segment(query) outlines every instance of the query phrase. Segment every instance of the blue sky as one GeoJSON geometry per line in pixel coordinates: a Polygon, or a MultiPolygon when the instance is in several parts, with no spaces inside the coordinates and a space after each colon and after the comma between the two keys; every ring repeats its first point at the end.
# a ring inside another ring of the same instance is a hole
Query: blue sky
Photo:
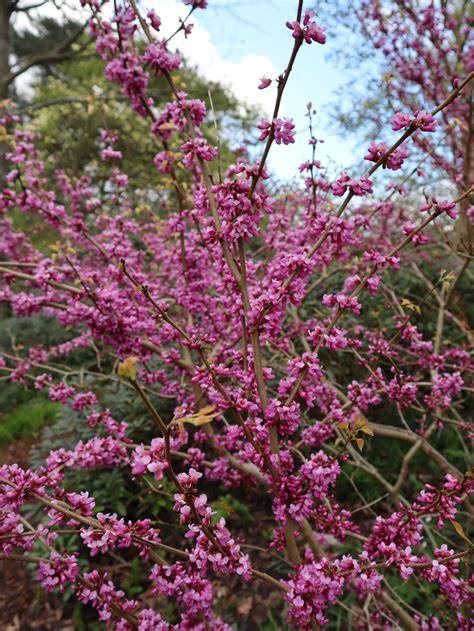
{"type": "MultiPolygon", "coordinates": [[[[286,20],[295,20],[296,0],[210,0],[207,10],[196,10],[190,20],[194,25],[193,34],[186,40],[181,35],[175,39],[175,45],[198,66],[205,76],[229,84],[237,96],[262,104],[268,112],[272,111],[276,93],[275,83],[264,91],[257,90],[258,77],[265,74],[274,79],[286,67],[293,43],[291,32],[285,25],[286,20]]],[[[299,164],[310,157],[307,128],[306,105],[310,100],[318,112],[315,136],[326,141],[318,147],[318,157],[324,163],[331,162],[346,168],[362,157],[353,151],[354,138],[340,135],[335,125],[330,119],[331,106],[336,100],[335,90],[347,81],[342,68],[328,58],[331,47],[331,37],[326,44],[305,44],[300,50],[288,83],[279,116],[294,118],[297,132],[295,146],[273,146],[268,165],[281,179],[290,180],[296,175],[299,164]]],[[[162,19],[164,33],[175,31],[178,16],[183,18],[187,10],[179,0],[142,0],[146,8],[153,6],[162,19]]],[[[324,27],[323,17],[315,19],[324,27]]]]}
{"type": "MultiPolygon", "coordinates": [[[[316,120],[316,136],[326,141],[317,147],[320,158],[329,158],[342,165],[348,165],[353,161],[352,143],[339,135],[329,116],[330,108],[335,99],[335,91],[346,80],[341,69],[327,59],[327,49],[331,43],[329,39],[324,47],[318,44],[304,45],[300,50],[286,89],[281,114],[295,120],[297,133],[295,146],[275,146],[270,157],[270,165],[283,179],[291,178],[300,163],[309,157],[306,110],[306,104],[311,100],[318,113],[316,120]]],[[[248,53],[268,56],[279,73],[286,67],[293,43],[291,32],[285,25],[286,19],[294,20],[296,3],[292,0],[283,0],[260,2],[248,2],[244,0],[223,5],[211,1],[208,8],[198,16],[202,25],[209,33],[218,46],[224,58],[236,62],[248,53]]],[[[273,85],[266,90],[271,91],[273,101],[276,90],[273,85]]]]}

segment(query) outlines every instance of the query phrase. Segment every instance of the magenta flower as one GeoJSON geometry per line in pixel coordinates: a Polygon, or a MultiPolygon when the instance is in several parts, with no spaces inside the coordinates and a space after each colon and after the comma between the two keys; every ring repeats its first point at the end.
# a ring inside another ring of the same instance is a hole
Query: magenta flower
{"type": "Polygon", "coordinates": [[[272,123],[267,120],[262,120],[257,127],[262,131],[258,139],[263,140],[269,136],[272,130],[276,144],[283,144],[287,145],[295,142],[293,129],[295,125],[292,119],[274,119],[272,123]]]}
{"type": "Polygon", "coordinates": [[[183,4],[190,6],[194,9],[205,9],[208,5],[208,4],[207,0],[183,0],[183,4]]]}
{"type": "Polygon", "coordinates": [[[431,197],[425,204],[420,207],[420,212],[425,212],[429,211],[433,209],[437,211],[442,213],[446,213],[451,219],[456,219],[458,214],[456,209],[456,202],[452,201],[444,200],[438,201],[435,197],[431,197]]]}
{"type": "Polygon", "coordinates": [[[422,131],[429,132],[434,132],[437,127],[437,123],[433,116],[424,110],[420,110],[415,112],[413,116],[406,115],[399,112],[395,114],[392,120],[392,129],[395,131],[412,127],[418,128],[422,131]]]}
{"type": "Polygon", "coordinates": [[[326,306],[331,307],[335,307],[340,310],[348,310],[352,311],[356,315],[360,314],[361,310],[361,306],[356,296],[352,297],[342,293],[336,294],[324,294],[323,296],[322,303],[326,306]]]}
{"type": "Polygon", "coordinates": [[[410,126],[412,122],[412,118],[409,116],[400,112],[398,112],[393,116],[392,121],[392,130],[397,131],[406,128],[410,126]]]}
{"type": "Polygon", "coordinates": [[[178,56],[168,51],[164,43],[160,43],[156,44],[148,44],[145,52],[141,60],[157,74],[161,74],[166,71],[171,72],[180,67],[181,61],[178,56]]]}
{"type": "Polygon", "coordinates": [[[205,161],[211,161],[217,154],[217,150],[215,147],[211,147],[204,138],[198,138],[188,141],[180,146],[184,154],[183,163],[188,168],[190,167],[194,159],[201,159],[205,161]]]}
{"type": "Polygon", "coordinates": [[[456,219],[458,214],[456,210],[454,210],[456,207],[456,203],[452,201],[443,200],[439,202],[436,202],[436,206],[437,210],[446,213],[452,220],[456,219]]]}
{"type": "Polygon", "coordinates": [[[260,78],[260,84],[258,85],[258,89],[262,90],[268,87],[272,82],[272,80],[264,76],[260,78]]]}
{"type": "Polygon", "coordinates": [[[56,552],[52,552],[48,561],[41,561],[38,567],[37,578],[45,589],[50,592],[58,589],[62,593],[68,584],[74,584],[79,573],[77,559],[77,555],[66,555],[62,556],[56,552]]]}
{"type": "Polygon", "coordinates": [[[264,140],[265,139],[269,136],[271,127],[271,123],[267,120],[261,120],[257,127],[261,130],[261,133],[258,139],[260,141],[264,140]]]}
{"type": "Polygon", "coordinates": [[[310,44],[314,41],[321,44],[325,44],[326,38],[324,31],[312,19],[315,15],[313,11],[307,10],[304,15],[302,23],[295,21],[291,22],[287,20],[286,27],[293,31],[292,35],[297,40],[301,39],[310,44]]]}
{"type": "Polygon", "coordinates": [[[428,132],[432,132],[436,131],[437,126],[437,122],[432,115],[428,113],[423,110],[415,112],[414,119],[414,124],[418,127],[423,131],[428,132]]]}
{"type": "MultiPolygon", "coordinates": [[[[408,149],[403,145],[402,145],[388,155],[384,161],[383,166],[394,171],[400,169],[404,161],[409,155],[408,149]]],[[[386,143],[380,143],[372,142],[369,147],[367,153],[364,157],[365,160],[377,162],[387,153],[388,147],[386,143]]]]}
{"type": "Polygon", "coordinates": [[[353,180],[344,172],[336,181],[333,185],[332,188],[334,195],[339,196],[343,196],[349,188],[353,194],[357,196],[362,196],[367,194],[373,192],[372,185],[372,181],[367,176],[363,176],[358,180],[353,180]]]}
{"type": "Polygon", "coordinates": [[[286,145],[291,144],[295,142],[293,130],[295,126],[292,119],[273,119],[273,125],[275,141],[278,145],[282,143],[286,145]]]}
{"type": "Polygon", "coordinates": [[[148,472],[153,473],[155,479],[160,480],[163,478],[164,473],[168,466],[164,453],[164,446],[163,439],[159,438],[154,438],[149,447],[142,445],[136,448],[132,454],[131,462],[132,468],[132,473],[140,475],[148,472]]]}
{"type": "Polygon", "coordinates": [[[161,20],[158,15],[157,15],[153,9],[152,9],[148,11],[147,16],[150,21],[151,25],[154,30],[159,31],[161,26],[161,20]]]}
{"type": "Polygon", "coordinates": [[[109,147],[100,152],[100,156],[102,160],[109,160],[120,159],[122,158],[122,154],[120,151],[112,149],[113,148],[109,147]]]}
{"type": "Polygon", "coordinates": [[[154,165],[160,173],[172,173],[174,168],[175,160],[173,154],[167,151],[163,151],[156,154],[153,160],[154,165]]]}

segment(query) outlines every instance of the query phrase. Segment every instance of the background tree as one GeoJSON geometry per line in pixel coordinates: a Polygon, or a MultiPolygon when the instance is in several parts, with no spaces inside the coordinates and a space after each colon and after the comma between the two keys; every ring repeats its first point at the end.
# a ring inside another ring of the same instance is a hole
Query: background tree
{"type": "MultiPolygon", "coordinates": [[[[32,69],[40,69],[43,74],[50,72],[53,65],[76,54],[74,43],[83,32],[85,28],[85,24],[64,16],[59,21],[53,18],[37,16],[36,10],[44,8],[49,4],[49,0],[26,2],[19,0],[0,0],[0,113],[4,111],[3,101],[11,97],[17,99],[15,88],[15,81],[32,69]],[[18,15],[26,18],[27,26],[20,28],[14,25],[18,15]]],[[[4,185],[5,165],[3,155],[8,150],[0,135],[0,185],[4,185]]]]}
{"type": "Polygon", "coordinates": [[[36,13],[37,9],[43,8],[49,4],[49,0],[45,0],[38,2],[23,2],[19,0],[3,0],[0,4],[0,99],[7,99],[11,94],[15,80],[32,68],[40,68],[43,73],[51,71],[51,66],[62,60],[69,58],[77,52],[73,45],[85,28],[85,24],[71,18],[64,14],[62,19],[42,16],[36,13]],[[23,27],[15,26],[15,18],[20,14],[26,17],[28,25],[23,27]]]}
{"type": "MultiPolygon", "coordinates": [[[[135,116],[126,105],[126,100],[115,85],[107,81],[104,76],[104,65],[93,48],[85,48],[82,55],[56,65],[53,73],[34,84],[34,94],[30,103],[19,110],[31,121],[32,127],[40,132],[45,154],[54,154],[61,162],[65,171],[72,175],[85,173],[94,161],[94,180],[98,183],[105,170],[103,164],[96,159],[100,130],[115,130],[119,137],[117,147],[122,153],[132,187],[146,196],[156,195],[158,180],[165,177],[156,170],[150,172],[150,165],[160,146],[148,138],[146,121],[135,116]]],[[[221,169],[225,170],[233,156],[232,150],[249,141],[249,132],[255,125],[259,109],[238,100],[226,86],[204,79],[193,67],[185,66],[177,73],[177,87],[206,102],[208,113],[203,128],[203,133],[210,142],[221,145],[221,169]]],[[[168,94],[164,79],[156,76],[151,83],[151,92],[158,103],[163,102],[168,94]]],[[[171,154],[179,148],[172,140],[169,146],[171,154]]],[[[186,187],[182,171],[178,171],[177,175],[186,187]]]]}
{"type": "MultiPolygon", "coordinates": [[[[361,89],[346,86],[341,90],[359,99],[355,107],[352,100],[339,99],[337,108],[339,121],[344,128],[366,132],[366,137],[377,137],[396,111],[431,110],[465,76],[472,72],[474,44],[471,25],[470,4],[462,0],[445,1],[441,0],[360,0],[352,5],[353,11],[345,12],[346,3],[323,3],[323,14],[330,16],[333,27],[345,33],[344,41],[350,43],[338,52],[346,59],[349,74],[352,68],[357,68],[361,89]],[[361,46],[362,41],[369,45],[361,46]]],[[[428,137],[414,136],[413,143],[416,151],[412,161],[415,165],[423,155],[427,158],[422,166],[427,168],[419,180],[420,184],[437,178],[441,183],[441,190],[449,186],[459,194],[468,189],[474,178],[473,144],[474,140],[472,87],[468,87],[459,100],[453,102],[443,112],[438,125],[438,131],[428,137]]],[[[472,255],[472,221],[469,217],[469,198],[463,202],[452,245],[466,254],[472,255]]]]}

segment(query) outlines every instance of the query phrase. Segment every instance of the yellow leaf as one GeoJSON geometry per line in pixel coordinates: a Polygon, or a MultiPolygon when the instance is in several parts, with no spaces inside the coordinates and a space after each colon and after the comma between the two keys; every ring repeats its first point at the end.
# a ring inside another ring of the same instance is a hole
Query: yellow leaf
{"type": "Polygon", "coordinates": [[[175,129],[175,127],[174,123],[170,122],[169,122],[159,125],[159,130],[166,131],[170,130],[171,131],[175,129]]]}
{"type": "Polygon", "coordinates": [[[135,209],[136,214],[140,214],[143,212],[147,212],[151,211],[151,207],[147,204],[139,204],[135,209]]]}
{"type": "Polygon", "coordinates": [[[362,451],[364,447],[365,443],[364,439],[360,438],[356,438],[355,441],[360,451],[362,451]]]}
{"type": "Polygon", "coordinates": [[[126,379],[135,380],[137,374],[136,365],[139,361],[138,357],[131,356],[126,358],[126,359],[119,363],[117,371],[119,376],[126,379]]]}
{"type": "Polygon", "coordinates": [[[452,520],[451,519],[451,523],[456,532],[461,538],[470,543],[470,542],[469,538],[465,535],[464,530],[461,524],[456,521],[452,520]]]}
{"type": "Polygon", "coordinates": [[[374,436],[374,433],[368,422],[366,418],[359,415],[355,419],[355,429],[364,433],[370,436],[374,436]]]}
{"type": "Polygon", "coordinates": [[[209,405],[204,407],[199,410],[198,414],[210,414],[214,412],[215,410],[215,406],[212,404],[209,405]]]}
{"type": "Polygon", "coordinates": [[[452,282],[455,280],[455,276],[451,273],[446,271],[447,270],[443,270],[440,277],[442,284],[443,291],[447,292],[448,291],[450,287],[452,282]]]}
{"type": "Polygon", "coordinates": [[[403,298],[401,303],[403,307],[405,307],[410,310],[413,311],[418,312],[416,313],[421,314],[421,308],[417,305],[416,305],[409,300],[405,298],[403,298]]]}
{"type": "Polygon", "coordinates": [[[197,426],[201,426],[209,423],[216,417],[221,413],[214,411],[216,406],[209,405],[200,409],[197,413],[193,414],[183,417],[176,419],[172,421],[182,427],[184,423],[188,423],[197,426]]]}

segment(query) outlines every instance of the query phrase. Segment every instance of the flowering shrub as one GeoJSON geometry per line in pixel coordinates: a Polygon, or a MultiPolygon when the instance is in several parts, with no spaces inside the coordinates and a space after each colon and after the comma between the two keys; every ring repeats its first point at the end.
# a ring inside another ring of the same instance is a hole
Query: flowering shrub
{"type": "MultiPolygon", "coordinates": [[[[263,152],[256,162],[241,157],[221,174],[217,151],[200,132],[206,105],[176,87],[172,74],[182,62],[160,35],[161,20],[154,11],[142,16],[134,0],[112,9],[103,0],[80,0],[91,12],[90,28],[109,80],[117,84],[137,116],[147,120],[157,151],[152,166],[169,177],[170,211],[162,218],[151,207],[136,213],[113,130],[102,131],[96,155],[110,166],[106,182],[95,182],[93,169],[76,178],[58,169],[55,181],[46,179],[35,133],[12,111],[1,120],[9,146],[7,184],[0,195],[2,298],[19,317],[44,312],[73,333],[69,342],[55,347],[16,348],[0,358],[0,371],[11,380],[37,389],[84,417],[96,435],[69,448],[54,449],[37,469],[0,466],[0,539],[3,555],[38,563],[37,578],[47,591],[71,589],[79,601],[97,609],[99,619],[114,629],[230,629],[233,621],[217,602],[216,585],[231,581],[235,590],[273,591],[291,627],[310,630],[327,624],[335,608],[348,609],[357,628],[469,629],[468,606],[473,591],[463,564],[471,545],[460,521],[469,512],[473,478],[430,441],[453,427],[463,447],[468,427],[461,417],[471,363],[468,326],[453,306],[455,292],[472,256],[446,246],[460,204],[464,210],[472,189],[464,185],[448,199],[416,197],[412,207],[403,186],[379,200],[375,194],[380,167],[399,171],[422,134],[437,134],[437,118],[468,117],[467,91],[473,74],[459,58],[456,80],[431,113],[420,109],[395,114],[385,140],[374,140],[367,149],[368,172],[330,178],[317,160],[309,106],[311,161],[301,165],[302,183],[286,194],[272,193],[265,162],[273,145],[294,143],[294,122],[280,116],[281,98],[300,47],[327,39],[314,14],[298,5],[296,19],[287,23],[292,48],[288,65],[278,79],[274,115],[258,125],[263,152]],[[88,489],[67,489],[66,474],[74,469],[121,469],[147,492],[161,494],[165,480],[173,492],[166,499],[177,536],[159,528],[154,515],[142,520],[99,511],[88,489]],[[250,501],[256,488],[273,531],[270,543],[246,537],[245,528],[235,532],[208,499],[211,481],[250,501]],[[121,379],[147,409],[152,439],[138,444],[125,418],[116,418],[101,402],[99,379],[121,379]],[[138,556],[157,604],[151,607],[149,598],[132,600],[97,560],[106,554],[138,556]],[[396,283],[406,269],[425,278],[418,264],[431,259],[428,248],[445,253],[446,269],[440,279],[428,280],[425,295],[413,302],[396,283]],[[34,216],[51,227],[60,239],[48,257],[25,233],[18,231],[9,215],[20,212],[34,216]],[[66,371],[63,360],[77,348],[89,349],[97,359],[96,381],[84,382],[82,371],[66,371]],[[397,471],[380,471],[376,452],[385,441],[409,443],[397,471]],[[394,580],[440,599],[419,612],[391,586],[394,580]],[[156,102],[147,90],[151,75],[163,75],[169,86],[170,102],[156,102]],[[351,470],[370,477],[379,495],[367,502],[352,479],[351,470]],[[64,528],[77,534],[77,551],[64,548],[59,535],[64,528]],[[172,415],[160,408],[160,395],[175,401],[172,415]],[[423,469],[414,475],[410,464],[423,453],[423,469]],[[385,312],[382,321],[371,311],[377,299],[385,312]],[[353,492],[340,493],[345,476],[354,484],[353,492]],[[432,321],[427,302],[434,295],[438,303],[432,321]],[[27,504],[41,507],[33,519],[27,519],[27,504]],[[158,608],[164,597],[173,601],[173,611],[158,608]],[[187,186],[175,175],[178,168],[186,170],[187,186]],[[169,139],[179,139],[179,152],[170,150],[169,139]],[[270,563],[265,545],[279,561],[270,563]]],[[[186,0],[192,11],[205,8],[207,2],[186,0]]],[[[271,80],[263,78],[259,88],[269,88],[271,80]]]]}

